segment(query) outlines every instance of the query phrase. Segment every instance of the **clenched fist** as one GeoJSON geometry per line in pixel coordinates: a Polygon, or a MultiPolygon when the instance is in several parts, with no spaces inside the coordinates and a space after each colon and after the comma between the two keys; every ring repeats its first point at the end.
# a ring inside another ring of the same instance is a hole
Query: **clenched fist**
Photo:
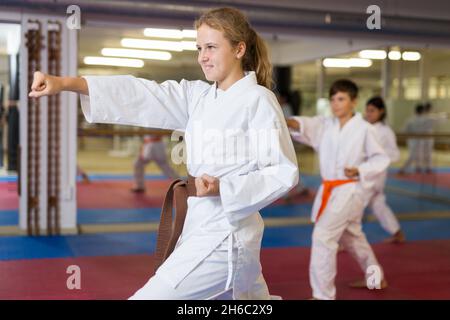
{"type": "Polygon", "coordinates": [[[219,186],[219,179],[208,175],[204,174],[200,177],[196,177],[195,180],[195,184],[197,192],[197,196],[199,197],[208,196],[218,196],[220,195],[219,186]]]}
{"type": "Polygon", "coordinates": [[[31,88],[31,92],[29,93],[29,97],[38,98],[43,96],[54,95],[60,93],[63,89],[62,77],[52,76],[41,72],[37,70],[34,74],[33,82],[31,88]]]}
{"type": "Polygon", "coordinates": [[[359,176],[359,172],[357,168],[353,167],[351,168],[346,168],[344,169],[344,173],[346,176],[347,177],[351,179],[351,178],[355,178],[359,176]]]}

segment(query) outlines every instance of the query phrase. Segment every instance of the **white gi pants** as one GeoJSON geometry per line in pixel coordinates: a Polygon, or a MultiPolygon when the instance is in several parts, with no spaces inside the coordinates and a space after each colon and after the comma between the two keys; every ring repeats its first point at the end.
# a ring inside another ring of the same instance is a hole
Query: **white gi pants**
{"type": "Polygon", "coordinates": [[[363,201],[356,196],[352,196],[348,202],[341,207],[341,210],[335,210],[333,195],[332,196],[319,220],[315,224],[312,237],[312,245],[310,267],[310,282],[313,293],[313,297],[317,299],[327,300],[336,299],[336,294],[335,279],[337,271],[337,255],[339,243],[341,243],[345,248],[358,263],[365,275],[369,266],[379,266],[381,273],[381,279],[383,279],[383,273],[374,253],[363,232],[361,222],[364,206],[363,201]]]}
{"type": "MultiPolygon", "coordinates": [[[[233,300],[233,287],[226,288],[229,274],[228,255],[229,236],[223,242],[184,279],[181,282],[175,289],[161,277],[156,274],[139,290],[128,300],[203,300],[207,299],[218,300],[233,300]]],[[[252,292],[258,292],[258,296],[270,298],[269,292],[265,281],[261,273],[252,288],[252,292]]],[[[234,244],[232,256],[234,266],[236,265],[238,250],[234,244]]]]}

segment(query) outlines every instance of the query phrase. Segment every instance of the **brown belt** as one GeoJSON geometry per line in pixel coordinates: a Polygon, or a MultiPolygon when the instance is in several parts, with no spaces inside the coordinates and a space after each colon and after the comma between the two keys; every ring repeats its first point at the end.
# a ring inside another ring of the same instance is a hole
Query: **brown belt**
{"type": "Polygon", "coordinates": [[[173,181],[169,187],[164,200],[160,218],[155,255],[155,272],[160,266],[170,255],[174,249],[180,235],[182,231],[187,211],[187,200],[189,196],[196,196],[195,178],[189,175],[187,180],[178,179],[173,181]],[[172,219],[173,199],[175,195],[175,220],[172,224],[173,217],[172,219]]]}

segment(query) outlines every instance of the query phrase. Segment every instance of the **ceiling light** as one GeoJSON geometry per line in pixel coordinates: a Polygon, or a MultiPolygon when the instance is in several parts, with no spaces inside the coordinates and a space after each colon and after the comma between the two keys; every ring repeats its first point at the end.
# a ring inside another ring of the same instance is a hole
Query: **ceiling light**
{"type": "Polygon", "coordinates": [[[186,30],[172,29],[150,28],[145,28],[144,31],[144,35],[148,37],[167,38],[175,39],[192,38],[196,38],[197,34],[196,30],[186,30]]]}
{"type": "Polygon", "coordinates": [[[387,55],[386,51],[382,50],[363,50],[359,52],[359,56],[360,58],[371,59],[384,59],[388,56],[387,55]]]}
{"type": "Polygon", "coordinates": [[[181,41],[181,45],[183,49],[184,50],[193,51],[197,51],[197,45],[195,41],[181,41]]]}
{"type": "Polygon", "coordinates": [[[356,58],[350,58],[350,67],[368,67],[372,66],[372,62],[370,59],[356,58]]]}
{"type": "Polygon", "coordinates": [[[144,61],[137,59],[114,58],[104,57],[100,57],[88,56],[83,59],[85,64],[90,65],[96,65],[117,66],[125,67],[142,68],[144,65],[144,61]]]}
{"type": "Polygon", "coordinates": [[[181,52],[183,49],[181,42],[172,41],[152,40],[140,39],[126,38],[121,39],[121,45],[124,47],[132,48],[147,49],[151,49],[164,50],[181,52]]]}
{"type": "Polygon", "coordinates": [[[402,53],[402,59],[406,61],[416,61],[420,60],[421,56],[422,55],[418,52],[412,51],[406,51],[402,53]]]}
{"type": "Polygon", "coordinates": [[[388,55],[388,58],[391,60],[400,60],[401,58],[401,53],[398,51],[390,51],[388,55]]]}
{"type": "Polygon", "coordinates": [[[354,58],[347,59],[331,58],[327,58],[323,60],[323,66],[328,67],[340,68],[361,67],[369,67],[372,65],[372,61],[368,59],[354,58]]]}
{"type": "Polygon", "coordinates": [[[170,52],[164,51],[160,51],[138,50],[133,49],[115,48],[103,48],[100,53],[105,56],[123,57],[128,58],[150,59],[153,60],[170,60],[172,56],[170,52]]]}

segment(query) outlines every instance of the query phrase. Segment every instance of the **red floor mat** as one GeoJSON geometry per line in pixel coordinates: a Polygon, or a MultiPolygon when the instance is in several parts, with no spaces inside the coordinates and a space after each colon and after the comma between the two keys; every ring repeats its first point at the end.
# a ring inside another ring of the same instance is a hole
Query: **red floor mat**
{"type": "Polygon", "coordinates": [[[17,210],[19,205],[19,198],[17,192],[17,183],[15,182],[3,182],[1,183],[0,184],[0,210],[17,210]]]}
{"type": "MultiPolygon", "coordinates": [[[[48,259],[0,261],[0,299],[125,299],[146,283],[152,273],[153,263],[153,256],[143,255],[96,257],[88,257],[72,259],[48,259]],[[69,290],[66,286],[67,277],[66,268],[74,263],[81,268],[81,290],[69,290]]],[[[339,299],[450,299],[450,240],[442,241],[425,241],[411,242],[401,245],[378,244],[374,246],[377,256],[384,267],[389,284],[386,290],[351,289],[346,286],[349,281],[359,278],[362,274],[353,260],[345,252],[338,255],[339,267],[336,283],[339,299]]],[[[309,249],[296,247],[286,248],[263,249],[262,254],[263,271],[272,294],[280,295],[285,299],[305,299],[311,296],[308,279],[309,249]]]]}

